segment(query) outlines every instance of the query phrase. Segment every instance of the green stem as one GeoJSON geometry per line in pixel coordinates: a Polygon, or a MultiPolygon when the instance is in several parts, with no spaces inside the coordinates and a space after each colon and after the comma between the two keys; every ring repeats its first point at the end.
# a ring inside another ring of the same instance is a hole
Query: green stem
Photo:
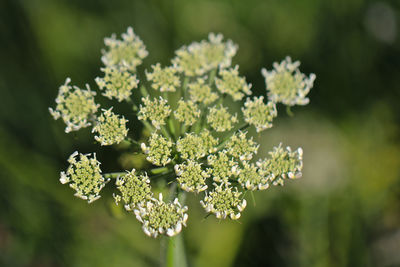
{"type": "Polygon", "coordinates": [[[214,82],[217,70],[218,69],[213,69],[210,74],[209,81],[209,85],[210,87],[213,83],[214,82]]]}
{"type": "MultiPolygon", "coordinates": [[[[173,237],[169,237],[167,241],[167,244],[165,256],[165,266],[168,267],[186,267],[187,265],[185,250],[183,238],[183,234],[182,232],[177,235],[173,237]]],[[[179,202],[183,205],[184,205],[186,197],[186,196],[185,192],[179,192],[178,195],[179,202]]],[[[172,201],[174,194],[173,194],[176,190],[176,184],[171,187],[172,194],[170,194],[170,200],[172,201]]]]}
{"type": "Polygon", "coordinates": [[[126,141],[133,145],[136,145],[140,147],[142,145],[140,143],[133,139],[129,137],[128,138],[127,136],[126,141]]]}
{"type": "Polygon", "coordinates": [[[115,172],[113,173],[107,173],[103,174],[104,178],[108,178],[115,179],[121,176],[126,175],[126,172],[115,172]]]}
{"type": "Polygon", "coordinates": [[[171,170],[167,167],[161,167],[157,168],[154,168],[149,171],[150,173],[155,175],[156,174],[160,174],[162,173],[171,170]]]}
{"type": "Polygon", "coordinates": [[[181,233],[176,236],[168,238],[167,244],[166,263],[166,267],[186,267],[187,265],[186,259],[185,250],[183,239],[183,233],[181,233]]]}
{"type": "Polygon", "coordinates": [[[293,112],[291,111],[291,107],[290,106],[286,106],[286,111],[289,116],[292,117],[294,116],[293,112]]]}

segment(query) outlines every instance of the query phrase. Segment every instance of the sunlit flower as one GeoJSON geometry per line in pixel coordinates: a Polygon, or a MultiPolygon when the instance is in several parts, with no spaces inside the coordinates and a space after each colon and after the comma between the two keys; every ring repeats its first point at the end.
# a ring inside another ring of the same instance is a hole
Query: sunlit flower
{"type": "Polygon", "coordinates": [[[181,84],[180,79],[175,66],[171,66],[162,68],[160,63],[156,63],[158,64],[152,66],[153,72],[146,72],[146,74],[147,80],[152,82],[152,88],[161,92],[175,92],[177,87],[178,88],[181,84]]]}
{"type": "Polygon", "coordinates": [[[124,206],[126,210],[130,211],[134,209],[139,204],[148,200],[152,197],[152,194],[150,186],[150,181],[147,174],[136,175],[135,170],[136,169],[132,169],[129,173],[129,171],[124,175],[117,178],[116,183],[117,189],[120,191],[121,195],[114,194],[114,197],[117,204],[122,200],[125,204],[124,206]]]}
{"type": "Polygon", "coordinates": [[[309,100],[306,96],[313,86],[314,81],[316,77],[313,73],[308,77],[299,71],[300,62],[298,61],[292,62],[291,57],[287,57],[280,63],[275,62],[273,65],[274,69],[270,71],[262,68],[262,74],[265,78],[269,99],[274,102],[280,102],[288,106],[299,105],[305,105],[309,103],[309,100]]]}
{"type": "Polygon", "coordinates": [[[49,110],[54,119],[62,118],[66,126],[65,131],[66,133],[79,130],[79,129],[87,127],[91,125],[90,120],[98,110],[99,105],[95,103],[94,98],[96,93],[90,90],[89,85],[86,85],[87,89],[81,89],[75,86],[70,86],[71,79],[67,78],[64,85],[60,86],[59,90],[58,95],[55,101],[57,105],[55,109],[49,108],[49,110]]]}
{"type": "Polygon", "coordinates": [[[247,204],[246,200],[240,198],[242,193],[237,191],[237,188],[233,188],[227,184],[222,184],[220,185],[214,184],[214,190],[206,193],[204,201],[200,201],[201,205],[205,208],[206,212],[214,213],[218,219],[224,219],[229,216],[231,219],[235,220],[240,218],[241,214],[247,204]]]}
{"type": "Polygon", "coordinates": [[[178,70],[188,76],[201,76],[213,69],[230,67],[232,58],[236,53],[237,49],[237,45],[233,44],[232,41],[222,42],[223,37],[222,34],[217,34],[210,33],[208,41],[204,40],[200,42],[194,42],[188,46],[184,46],[176,51],[176,57],[171,61],[176,65],[178,70]]]}
{"type": "Polygon", "coordinates": [[[144,143],[140,144],[143,151],[146,155],[146,159],[153,164],[159,166],[164,166],[170,162],[171,160],[171,148],[173,144],[172,141],[167,139],[161,135],[160,135],[155,132],[153,132],[149,139],[149,146],[144,143]]]}
{"type": "Polygon", "coordinates": [[[224,69],[220,70],[219,75],[220,73],[221,78],[216,78],[215,83],[218,90],[223,94],[225,93],[231,96],[235,102],[236,101],[240,100],[246,95],[251,95],[251,84],[247,84],[245,78],[239,76],[239,72],[238,70],[239,66],[238,65],[234,68],[228,69],[224,69]]]}
{"type": "Polygon", "coordinates": [[[178,106],[174,112],[175,118],[180,122],[188,126],[192,125],[200,118],[201,112],[196,104],[192,101],[188,100],[189,101],[185,101],[182,99],[178,101],[178,106]]]}
{"type": "Polygon", "coordinates": [[[225,146],[228,154],[243,161],[248,161],[252,159],[253,155],[257,153],[259,145],[255,142],[254,142],[252,137],[250,138],[246,138],[247,132],[243,132],[239,131],[231,136],[231,137],[225,146]]]}
{"type": "Polygon", "coordinates": [[[212,154],[207,157],[207,160],[208,164],[213,168],[210,168],[211,173],[212,177],[215,182],[228,183],[229,179],[234,176],[237,176],[240,172],[238,163],[228,156],[226,151],[224,150],[220,151],[216,154],[212,154]]]}
{"type": "Polygon", "coordinates": [[[259,168],[252,163],[243,162],[243,168],[241,168],[240,173],[238,177],[238,181],[242,186],[244,188],[248,190],[264,190],[268,188],[269,186],[269,177],[267,177],[266,173],[267,172],[259,168]]]}
{"type": "Polygon", "coordinates": [[[100,198],[100,194],[99,194],[101,190],[109,180],[107,180],[101,175],[100,162],[98,162],[94,153],[92,158],[89,154],[82,154],[75,152],[69,157],[68,161],[70,164],[66,172],[61,172],[60,182],[63,184],[69,183],[69,186],[76,191],[75,196],[87,201],[90,203],[100,198]]]}
{"type": "Polygon", "coordinates": [[[276,106],[274,102],[270,102],[266,105],[263,101],[264,97],[260,96],[261,97],[254,97],[252,101],[249,97],[244,104],[244,107],[242,107],[243,116],[245,121],[251,125],[255,126],[257,132],[260,132],[264,130],[272,127],[272,123],[273,119],[277,116],[276,106]]]}
{"type": "Polygon", "coordinates": [[[205,129],[200,132],[201,141],[202,139],[200,147],[205,150],[206,153],[213,153],[217,151],[218,139],[219,138],[215,138],[208,129],[205,129]]]}
{"type": "Polygon", "coordinates": [[[214,107],[209,108],[209,113],[207,116],[207,121],[214,130],[218,132],[222,132],[231,130],[234,126],[233,125],[238,122],[237,115],[232,115],[229,113],[227,108],[221,105],[218,107],[214,106],[214,107]]]}
{"type": "Polygon", "coordinates": [[[268,176],[269,181],[274,185],[283,185],[285,178],[293,179],[302,177],[303,157],[303,152],[302,148],[292,151],[290,147],[283,148],[281,143],[278,147],[274,147],[273,151],[269,152],[270,157],[263,160],[259,160],[257,163],[258,167],[264,171],[268,176]]]}
{"type": "Polygon", "coordinates": [[[112,108],[107,110],[103,110],[103,113],[97,119],[97,123],[91,132],[99,134],[94,137],[101,145],[108,145],[117,144],[126,138],[128,131],[126,125],[127,120],[122,116],[117,115],[112,112],[112,108]]]}
{"type": "Polygon", "coordinates": [[[207,189],[207,186],[205,180],[210,176],[209,172],[202,169],[201,164],[196,162],[193,160],[189,160],[181,164],[177,164],[174,168],[177,176],[177,180],[179,184],[182,189],[188,192],[193,192],[198,193],[207,189]]]}
{"type": "Polygon", "coordinates": [[[199,159],[205,156],[207,152],[206,147],[204,147],[202,143],[203,141],[201,137],[193,133],[186,133],[184,136],[179,138],[176,143],[176,150],[180,153],[180,157],[184,159],[199,159]]]}
{"type": "Polygon", "coordinates": [[[113,66],[100,69],[104,72],[104,78],[97,77],[95,80],[100,89],[100,90],[104,91],[103,96],[104,96],[110,99],[115,98],[120,102],[126,100],[130,98],[133,89],[138,87],[139,80],[136,77],[136,76],[127,71],[127,67],[116,67],[113,66]]]}
{"type": "Polygon", "coordinates": [[[121,35],[122,40],[116,39],[116,35],[114,34],[109,38],[105,38],[104,41],[106,49],[101,51],[103,55],[101,59],[105,66],[110,67],[125,67],[132,72],[136,71],[136,67],[141,64],[143,59],[148,55],[148,53],[141,39],[136,35],[131,27],[128,27],[127,32],[121,35]]]}
{"type": "Polygon", "coordinates": [[[138,114],[138,119],[141,120],[150,120],[152,124],[156,129],[160,129],[161,126],[166,124],[165,119],[169,116],[171,112],[171,108],[170,107],[167,103],[169,102],[161,97],[159,99],[155,98],[151,101],[148,95],[146,98],[142,98],[142,101],[144,105],[140,105],[140,108],[138,114]]]}
{"type": "Polygon", "coordinates": [[[197,103],[202,103],[200,104],[208,105],[214,102],[219,97],[217,93],[212,91],[211,87],[207,84],[204,78],[197,78],[195,82],[188,84],[188,90],[191,100],[197,103]]]}
{"type": "Polygon", "coordinates": [[[181,232],[182,226],[186,226],[188,216],[186,212],[188,207],[184,206],[182,207],[177,198],[171,203],[166,203],[163,201],[163,197],[161,193],[159,195],[159,199],[152,198],[151,200],[140,204],[138,206],[134,211],[136,217],[142,224],[142,228],[145,234],[151,237],[156,237],[160,235],[174,236],[181,232]]]}

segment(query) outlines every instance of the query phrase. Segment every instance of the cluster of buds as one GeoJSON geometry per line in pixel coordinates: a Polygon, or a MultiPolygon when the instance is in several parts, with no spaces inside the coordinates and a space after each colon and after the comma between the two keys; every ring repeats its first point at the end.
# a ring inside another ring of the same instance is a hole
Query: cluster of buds
{"type": "Polygon", "coordinates": [[[76,196],[91,202],[99,198],[101,190],[110,179],[115,179],[116,191],[113,195],[116,203],[122,202],[126,211],[132,212],[141,223],[144,233],[152,237],[162,235],[173,236],[179,233],[186,224],[188,217],[188,208],[183,202],[187,193],[198,194],[202,199],[200,203],[207,213],[214,214],[216,218],[238,220],[246,207],[245,191],[267,190],[271,185],[283,185],[285,179],[301,178],[303,164],[302,149],[283,148],[281,144],[275,146],[266,159],[256,159],[259,145],[246,128],[261,132],[272,127],[279,102],[289,106],[307,104],[309,100],[306,96],[312,87],[315,77],[314,73],[307,77],[298,69],[300,63],[287,58],[280,63],[273,63],[273,70],[262,70],[266,83],[266,96],[250,96],[252,87],[240,73],[238,66],[232,67],[231,62],[238,48],[231,40],[224,41],[222,34],[210,34],[207,40],[196,42],[178,49],[169,66],[153,65],[150,70],[139,72],[138,68],[148,53],[141,39],[133,32],[131,27],[119,40],[115,35],[106,39],[102,57],[104,77],[95,80],[103,96],[131,106],[138,119],[149,134],[143,143],[136,142],[128,131],[126,118],[112,112],[112,107],[105,108],[98,114],[100,105],[95,102],[96,93],[88,88],[84,90],[70,84],[70,78],[60,87],[55,108],[49,110],[55,119],[62,118],[67,126],[65,131],[69,132],[93,125],[94,138],[102,145],[112,145],[125,141],[136,154],[142,153],[148,162],[143,169],[103,174],[95,156],[73,153],[69,159],[70,165],[66,172],[61,172],[60,182],[67,183],[76,191],[76,196]],[[165,187],[156,189],[160,192],[170,192],[166,198],[161,193],[158,198],[153,197],[152,185],[165,187]],[[241,103],[241,109],[235,110],[229,105],[232,101],[241,103]],[[154,182],[164,178],[164,183],[154,182]]]}

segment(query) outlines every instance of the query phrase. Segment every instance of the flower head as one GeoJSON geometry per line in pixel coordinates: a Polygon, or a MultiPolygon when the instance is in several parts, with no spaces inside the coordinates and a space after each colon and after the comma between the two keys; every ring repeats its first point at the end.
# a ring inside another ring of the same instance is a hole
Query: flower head
{"type": "Polygon", "coordinates": [[[274,102],[280,102],[288,106],[299,105],[305,105],[309,103],[309,100],[306,96],[313,86],[313,83],[316,77],[313,73],[307,78],[298,68],[301,62],[297,61],[293,62],[290,57],[286,57],[279,65],[276,61],[273,65],[274,69],[270,71],[262,68],[262,74],[265,78],[269,99],[274,102]]]}
{"type": "Polygon", "coordinates": [[[269,180],[267,176],[265,171],[259,168],[252,163],[250,163],[244,162],[243,164],[243,168],[242,168],[238,177],[238,181],[242,186],[245,189],[254,191],[255,190],[264,190],[268,188],[269,186],[269,180]]]}
{"type": "Polygon", "coordinates": [[[191,100],[185,101],[182,99],[178,101],[178,106],[176,110],[174,112],[175,117],[179,122],[183,122],[184,125],[190,126],[192,125],[200,118],[201,112],[195,103],[191,100]]]}
{"type": "Polygon", "coordinates": [[[255,142],[254,142],[252,137],[248,139],[246,138],[247,132],[242,132],[240,131],[231,136],[231,137],[225,146],[228,154],[242,161],[248,161],[252,159],[253,155],[257,153],[259,145],[255,142]]]}
{"type": "Polygon", "coordinates": [[[222,78],[216,78],[215,82],[218,90],[223,94],[225,93],[231,96],[235,102],[236,101],[241,100],[245,95],[249,95],[252,93],[250,89],[251,89],[251,84],[247,84],[245,78],[239,76],[238,65],[234,68],[228,69],[221,69],[219,73],[222,78]]]}
{"type": "Polygon", "coordinates": [[[263,101],[264,97],[260,96],[261,97],[254,97],[252,101],[249,97],[248,97],[242,109],[244,120],[251,125],[255,126],[257,132],[260,132],[264,130],[272,127],[273,118],[277,116],[276,106],[274,102],[270,102],[266,105],[263,101]]]}
{"type": "Polygon", "coordinates": [[[292,151],[290,147],[282,148],[282,143],[278,147],[274,147],[273,151],[269,152],[270,158],[264,159],[257,162],[258,167],[267,174],[270,182],[274,185],[283,185],[284,179],[289,178],[289,179],[300,178],[302,175],[301,171],[303,166],[302,158],[303,154],[303,150],[299,147],[296,151],[292,151]]]}
{"type": "Polygon", "coordinates": [[[107,145],[118,144],[126,138],[128,131],[126,124],[127,120],[122,116],[121,117],[117,115],[112,112],[112,108],[106,110],[103,109],[103,113],[97,119],[97,123],[91,132],[99,134],[94,137],[96,141],[100,142],[102,146],[103,145],[107,145]]]}
{"type": "Polygon", "coordinates": [[[122,34],[122,40],[116,39],[116,35],[114,34],[109,38],[105,38],[104,41],[106,49],[101,51],[103,55],[101,59],[105,66],[110,67],[114,66],[119,67],[126,67],[128,70],[133,72],[136,71],[136,67],[141,64],[143,59],[148,55],[148,53],[141,39],[136,35],[131,27],[128,27],[127,32],[122,34]]]}
{"type": "Polygon", "coordinates": [[[204,201],[200,201],[201,205],[205,208],[206,212],[210,212],[216,215],[217,219],[224,219],[229,216],[233,220],[240,218],[241,214],[239,214],[243,211],[247,204],[246,200],[240,198],[242,193],[238,192],[236,187],[232,188],[229,184],[222,184],[220,185],[214,184],[215,187],[213,191],[208,192],[205,197],[204,201]]]}
{"type": "Polygon", "coordinates": [[[205,78],[197,78],[197,80],[196,81],[189,84],[188,85],[188,90],[191,100],[197,103],[201,103],[205,105],[208,105],[214,102],[219,97],[217,93],[213,92],[212,91],[211,87],[207,84],[205,82],[205,78]]]}
{"type": "Polygon", "coordinates": [[[201,76],[213,69],[230,67],[232,58],[236,53],[238,47],[229,40],[226,42],[222,42],[223,37],[222,34],[217,34],[209,33],[209,41],[194,42],[188,46],[184,46],[176,51],[176,57],[171,61],[176,65],[179,72],[183,72],[187,76],[201,76]]]}
{"type": "Polygon", "coordinates": [[[97,112],[99,105],[94,102],[94,97],[96,93],[90,90],[89,85],[86,85],[87,89],[81,89],[75,86],[70,86],[71,79],[67,78],[64,85],[60,86],[57,98],[56,99],[56,106],[55,110],[49,107],[49,110],[54,119],[62,118],[66,126],[65,131],[66,133],[90,126],[89,119],[97,112]]]}
{"type": "Polygon", "coordinates": [[[227,108],[220,105],[220,107],[216,107],[216,106],[209,108],[209,113],[207,116],[207,121],[214,130],[218,132],[222,132],[231,130],[234,126],[232,125],[238,122],[237,115],[235,114],[234,116],[229,113],[227,108]]]}
{"type": "Polygon", "coordinates": [[[100,194],[99,194],[101,190],[109,180],[107,180],[101,175],[100,162],[98,162],[94,153],[92,158],[89,154],[82,154],[75,152],[69,157],[68,161],[70,164],[66,172],[61,172],[60,182],[63,184],[69,183],[69,186],[76,191],[75,196],[87,201],[90,203],[100,198],[100,194]],[[76,157],[79,156],[79,159],[76,157]]]}
{"type": "Polygon", "coordinates": [[[160,192],[159,199],[152,198],[150,201],[145,202],[138,205],[137,209],[134,210],[136,217],[142,224],[142,228],[145,234],[151,237],[156,237],[163,234],[170,236],[178,235],[182,229],[182,225],[186,227],[186,222],[188,218],[187,212],[187,207],[185,206],[182,207],[177,198],[171,203],[164,203],[162,195],[160,192]]]}
{"type": "Polygon", "coordinates": [[[216,182],[224,183],[228,183],[229,179],[233,176],[237,176],[239,173],[239,167],[238,163],[228,156],[226,150],[222,150],[224,151],[220,151],[216,154],[212,154],[207,157],[207,160],[208,164],[213,168],[210,168],[213,179],[216,182]]]}
{"type": "Polygon", "coordinates": [[[167,103],[169,102],[161,97],[159,99],[155,98],[151,101],[148,95],[146,98],[142,98],[142,99],[144,106],[140,105],[140,107],[138,115],[138,119],[141,120],[150,120],[152,124],[156,129],[160,129],[161,126],[166,124],[165,119],[169,116],[171,112],[171,108],[170,107],[167,103]]]}
{"type": "Polygon", "coordinates": [[[150,186],[150,180],[146,174],[136,175],[135,173],[135,169],[132,169],[132,171],[128,171],[124,176],[118,177],[116,181],[117,189],[120,191],[121,195],[114,195],[115,200],[118,205],[119,201],[123,200],[125,204],[124,206],[127,211],[131,211],[141,203],[144,202],[152,197],[152,194],[150,186]]]}
{"type": "Polygon", "coordinates": [[[145,143],[140,144],[143,151],[146,155],[146,159],[153,164],[159,166],[164,166],[170,162],[171,160],[170,155],[171,157],[171,148],[173,144],[172,141],[165,138],[161,135],[160,135],[155,132],[153,132],[149,139],[149,143],[148,147],[145,143]]]}
{"type": "Polygon", "coordinates": [[[198,193],[207,189],[207,186],[205,180],[210,177],[209,171],[202,170],[201,165],[193,160],[189,160],[181,164],[177,164],[174,168],[177,176],[177,180],[179,184],[182,189],[188,192],[193,192],[198,193]]]}
{"type": "Polygon", "coordinates": [[[176,143],[176,150],[180,153],[180,157],[183,159],[199,159],[205,156],[207,152],[206,148],[202,145],[203,141],[201,137],[193,133],[186,133],[184,136],[179,138],[176,143]]]}
{"type": "Polygon", "coordinates": [[[175,92],[177,87],[181,85],[180,79],[175,66],[171,66],[162,68],[160,63],[156,63],[158,64],[152,66],[153,72],[146,72],[146,74],[147,80],[152,82],[152,88],[161,92],[175,92]]]}
{"type": "Polygon", "coordinates": [[[218,139],[218,138],[213,137],[211,133],[208,129],[205,129],[200,132],[201,142],[200,148],[201,146],[205,151],[207,153],[213,153],[217,151],[218,139]]]}
{"type": "Polygon", "coordinates": [[[104,91],[103,96],[104,96],[110,99],[115,98],[120,102],[124,100],[128,100],[130,98],[133,89],[138,87],[139,80],[137,79],[135,75],[128,72],[128,68],[123,66],[121,67],[109,66],[111,67],[100,68],[104,73],[104,78],[97,77],[95,80],[100,89],[104,91]]]}

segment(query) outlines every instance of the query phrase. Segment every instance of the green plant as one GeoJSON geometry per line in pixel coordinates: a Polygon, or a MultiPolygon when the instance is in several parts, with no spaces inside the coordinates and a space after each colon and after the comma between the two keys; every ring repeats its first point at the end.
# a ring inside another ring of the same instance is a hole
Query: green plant
{"type": "MultiPolygon", "coordinates": [[[[213,214],[219,219],[239,219],[247,203],[243,192],[266,189],[271,185],[283,185],[285,179],[300,178],[302,169],[302,148],[293,150],[280,144],[269,153],[269,157],[253,162],[259,146],[245,129],[252,125],[259,133],[273,126],[273,120],[277,115],[276,103],[282,103],[288,106],[308,104],[306,95],[313,86],[315,75],[306,76],[299,71],[299,61],[294,62],[288,57],[280,63],[274,63],[272,71],[262,70],[266,83],[268,100],[266,104],[263,96],[251,97],[251,85],[240,75],[238,66],[231,67],[231,61],[238,48],[231,40],[224,41],[221,34],[210,34],[207,40],[192,43],[177,50],[170,66],[162,67],[159,63],[152,66],[152,70],[144,72],[148,83],[139,78],[138,67],[148,53],[143,43],[129,27],[120,40],[114,36],[105,39],[106,49],[102,51],[102,57],[104,77],[95,80],[103,96],[131,105],[138,118],[150,134],[147,142],[140,143],[131,138],[126,126],[127,120],[122,116],[114,113],[111,108],[99,110],[99,106],[95,101],[95,92],[69,85],[71,81],[68,77],[65,84],[60,87],[55,109],[49,109],[55,119],[62,118],[66,125],[65,132],[69,132],[92,126],[95,140],[104,146],[125,142],[138,152],[144,154],[152,167],[138,170],[133,169],[114,173],[102,173],[96,155],[73,153],[67,161],[71,164],[66,171],[61,173],[60,181],[76,191],[75,195],[91,203],[99,198],[101,190],[111,179],[115,179],[116,191],[114,195],[116,204],[122,202],[126,210],[133,213],[141,223],[145,234],[155,238],[161,235],[172,236],[179,234],[187,222],[188,216],[184,202],[186,193],[202,194],[203,198],[200,203],[208,214],[213,214]],[[151,188],[154,179],[164,179],[169,192],[166,198],[161,192],[158,197],[153,195],[151,188]],[[226,100],[242,102],[241,114],[232,114],[226,100]],[[138,93],[142,96],[140,106],[134,101],[132,95],[138,93]]],[[[181,245],[169,246],[169,260],[181,245]]]]}

